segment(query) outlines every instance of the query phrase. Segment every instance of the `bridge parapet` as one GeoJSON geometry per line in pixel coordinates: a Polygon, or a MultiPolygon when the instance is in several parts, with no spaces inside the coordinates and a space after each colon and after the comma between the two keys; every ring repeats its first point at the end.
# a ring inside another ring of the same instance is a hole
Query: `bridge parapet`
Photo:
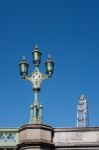
{"type": "Polygon", "coordinates": [[[7,147],[8,148],[12,148],[17,147],[17,144],[19,144],[19,137],[18,128],[0,128],[0,148],[7,147]]]}

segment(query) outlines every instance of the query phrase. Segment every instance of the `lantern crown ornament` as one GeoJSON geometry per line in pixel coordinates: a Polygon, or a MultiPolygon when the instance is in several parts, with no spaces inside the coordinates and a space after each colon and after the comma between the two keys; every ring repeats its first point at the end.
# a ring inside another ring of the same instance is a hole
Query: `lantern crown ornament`
{"type": "Polygon", "coordinates": [[[52,60],[51,55],[49,55],[47,61],[45,63],[46,70],[46,74],[41,73],[39,69],[39,66],[41,62],[41,58],[42,54],[39,49],[37,43],[36,45],[32,52],[32,55],[34,67],[34,71],[30,74],[28,76],[28,71],[29,65],[24,56],[23,56],[22,60],[19,65],[20,73],[20,74],[22,77],[22,79],[31,81],[32,84],[32,88],[34,92],[34,101],[33,105],[30,106],[30,118],[29,123],[32,124],[42,124],[43,122],[43,113],[42,115],[43,106],[40,104],[39,103],[38,98],[39,92],[41,89],[41,84],[43,80],[51,78],[52,74],[53,74],[54,66],[54,62],[52,60]]]}

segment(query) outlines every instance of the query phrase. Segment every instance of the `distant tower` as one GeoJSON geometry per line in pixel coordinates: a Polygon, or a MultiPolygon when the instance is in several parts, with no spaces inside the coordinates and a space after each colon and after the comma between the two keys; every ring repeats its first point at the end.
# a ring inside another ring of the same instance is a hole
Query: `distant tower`
{"type": "Polygon", "coordinates": [[[88,109],[88,105],[86,97],[83,95],[81,95],[78,102],[77,109],[77,127],[88,127],[89,126],[89,122],[88,109]]]}

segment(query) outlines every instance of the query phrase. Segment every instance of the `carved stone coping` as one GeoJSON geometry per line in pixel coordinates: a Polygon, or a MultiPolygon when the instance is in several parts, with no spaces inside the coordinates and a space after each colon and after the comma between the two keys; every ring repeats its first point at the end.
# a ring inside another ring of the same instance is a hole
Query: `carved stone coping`
{"type": "Polygon", "coordinates": [[[94,131],[99,131],[99,127],[81,127],[77,128],[53,128],[53,131],[56,132],[88,132],[91,131],[89,132],[94,131]]]}
{"type": "Polygon", "coordinates": [[[42,129],[50,131],[54,130],[53,129],[52,127],[47,125],[41,124],[28,124],[21,126],[21,128],[19,130],[19,132],[27,129],[42,129]]]}
{"type": "Polygon", "coordinates": [[[10,132],[11,131],[18,132],[19,128],[0,128],[0,132],[3,132],[1,131],[6,132],[4,131],[8,132],[6,131],[10,132]]]}

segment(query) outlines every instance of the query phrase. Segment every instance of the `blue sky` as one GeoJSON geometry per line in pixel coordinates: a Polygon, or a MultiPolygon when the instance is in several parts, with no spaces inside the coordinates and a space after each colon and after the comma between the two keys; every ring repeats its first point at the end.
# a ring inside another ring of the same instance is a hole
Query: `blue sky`
{"type": "Polygon", "coordinates": [[[22,80],[19,74],[19,70],[18,65],[21,60],[22,56],[25,55],[30,65],[29,72],[31,72],[34,68],[32,62],[32,58],[31,51],[37,42],[42,53],[42,63],[40,66],[40,71],[45,72],[44,63],[46,60],[49,53],[51,54],[55,63],[55,68],[54,72],[53,77],[49,80],[44,81],[42,85],[42,89],[39,96],[39,100],[43,105],[44,109],[43,113],[44,117],[44,123],[54,126],[63,127],[76,127],[76,110],[78,99],[81,94],[85,94],[88,98],[89,112],[89,122],[90,126],[99,126],[99,1],[97,0],[41,0],[4,0],[0,2],[0,69],[1,67],[0,75],[0,127],[18,127],[29,122],[29,107],[32,102],[33,104],[33,98],[34,96],[32,90],[31,83],[22,80]]]}

